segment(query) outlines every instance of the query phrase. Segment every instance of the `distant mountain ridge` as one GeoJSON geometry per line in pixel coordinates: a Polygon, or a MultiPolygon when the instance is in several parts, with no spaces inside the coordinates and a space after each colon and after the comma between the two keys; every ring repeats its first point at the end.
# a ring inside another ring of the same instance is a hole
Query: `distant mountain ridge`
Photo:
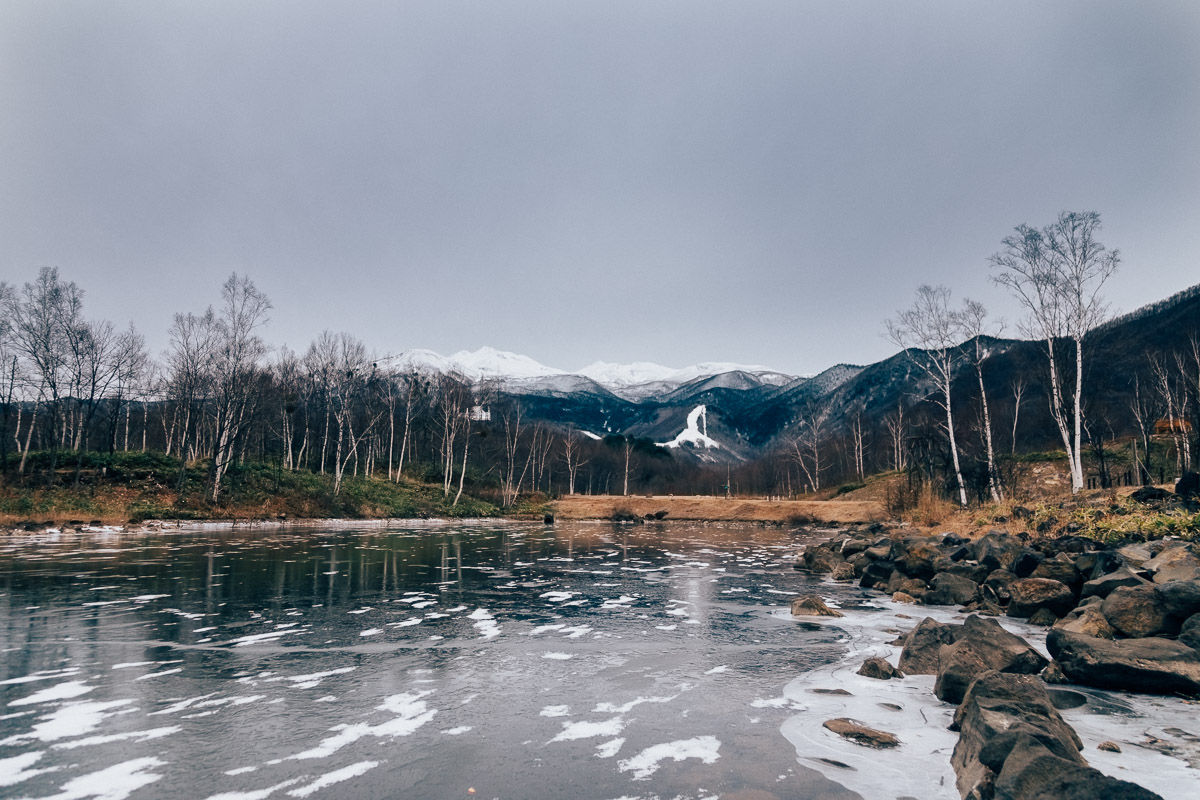
{"type": "Polygon", "coordinates": [[[667,393],[686,384],[725,375],[737,375],[741,388],[760,386],[783,386],[795,381],[798,377],[764,367],[724,362],[707,362],[677,369],[650,362],[623,364],[599,361],[572,372],[545,365],[527,356],[485,346],[473,351],[459,351],[447,357],[427,349],[406,350],[394,357],[391,362],[401,370],[438,373],[457,374],[472,381],[494,381],[503,389],[517,394],[546,393],[551,395],[576,392],[609,393],[632,400],[644,399],[667,393]]]}

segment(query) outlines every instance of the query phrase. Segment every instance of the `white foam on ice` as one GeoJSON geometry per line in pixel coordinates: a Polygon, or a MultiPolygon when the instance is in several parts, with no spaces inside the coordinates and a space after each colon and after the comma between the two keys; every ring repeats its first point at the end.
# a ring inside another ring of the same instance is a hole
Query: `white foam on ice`
{"type": "Polygon", "coordinates": [[[666,703],[675,699],[680,695],[676,695],[661,697],[639,697],[621,705],[606,702],[598,704],[593,710],[593,713],[612,713],[623,714],[627,713],[637,706],[646,703],[666,703]]]}
{"type": "Polygon", "coordinates": [[[286,794],[295,797],[305,797],[329,786],[357,777],[378,766],[382,762],[372,761],[362,761],[325,774],[310,783],[290,791],[286,794]]]}
{"type": "Polygon", "coordinates": [[[359,635],[361,637],[373,636],[379,634],[383,632],[383,630],[378,628],[372,628],[360,632],[359,635]]]}
{"type": "Polygon", "coordinates": [[[706,764],[715,763],[719,757],[720,740],[713,736],[701,736],[690,739],[675,741],[656,745],[646,748],[635,756],[618,762],[618,769],[623,772],[632,771],[634,780],[644,780],[657,771],[661,762],[667,759],[678,761],[695,758],[706,764]]]}
{"type": "Polygon", "coordinates": [[[315,747],[289,757],[291,759],[308,759],[328,757],[342,748],[368,736],[379,738],[405,736],[410,735],[431,720],[438,710],[429,708],[422,698],[432,692],[411,692],[389,696],[377,709],[400,715],[395,718],[376,725],[366,723],[344,724],[331,728],[336,734],[323,740],[315,747]]]}
{"type": "Polygon", "coordinates": [[[182,729],[180,725],[116,734],[96,736],[59,743],[53,745],[53,749],[74,749],[79,747],[99,745],[120,741],[147,741],[164,737],[175,733],[182,729]]]}
{"type": "Polygon", "coordinates": [[[563,723],[563,730],[553,738],[549,742],[569,741],[600,736],[615,736],[623,730],[626,723],[622,717],[615,717],[608,720],[593,722],[584,721],[563,723]]]}
{"type": "Polygon", "coordinates": [[[111,701],[67,703],[44,716],[36,723],[28,733],[15,735],[0,741],[0,745],[8,745],[30,740],[49,742],[89,733],[99,727],[106,717],[132,710],[124,708],[134,701],[126,699],[111,701]]]}
{"type": "Polygon", "coordinates": [[[569,706],[565,705],[553,705],[543,707],[539,715],[545,717],[556,717],[567,716],[569,713],[569,706]]]}
{"type": "Polygon", "coordinates": [[[12,786],[39,775],[58,770],[61,767],[54,767],[33,769],[29,768],[44,756],[45,751],[30,751],[10,758],[0,759],[0,787],[12,786]]]}
{"type": "Polygon", "coordinates": [[[619,752],[625,741],[625,737],[618,737],[596,746],[596,757],[601,758],[609,758],[613,757],[619,752]]]}
{"type": "Polygon", "coordinates": [[[714,667],[704,672],[705,675],[711,675],[720,674],[726,672],[728,668],[724,665],[714,667]]]}
{"type": "Polygon", "coordinates": [[[81,681],[68,681],[44,689],[26,697],[8,703],[9,706],[16,707],[27,705],[45,703],[75,698],[93,691],[94,688],[81,681]]]}
{"type": "Polygon", "coordinates": [[[485,609],[479,608],[468,615],[468,619],[475,620],[474,627],[481,633],[481,638],[490,639],[499,635],[501,631],[493,616],[485,609]]]}
{"type": "Polygon", "coordinates": [[[452,728],[443,730],[442,733],[446,735],[461,735],[472,730],[473,726],[459,726],[452,728]]]}
{"type": "Polygon", "coordinates": [[[267,682],[287,681],[292,683],[294,688],[311,688],[319,685],[323,679],[337,675],[345,674],[354,671],[358,667],[350,666],[326,671],[288,676],[279,676],[268,678],[267,682]]]}
{"type": "Polygon", "coordinates": [[[293,778],[263,789],[243,792],[239,791],[226,792],[208,796],[205,800],[264,800],[277,791],[297,783],[303,778],[293,778]]]}
{"type": "Polygon", "coordinates": [[[301,632],[293,629],[279,629],[274,631],[258,634],[254,634],[236,638],[229,642],[235,647],[243,647],[266,642],[274,641],[279,639],[286,635],[301,632]]]}
{"type": "Polygon", "coordinates": [[[41,671],[21,677],[0,681],[0,686],[9,685],[14,685],[45,680],[57,679],[63,677],[67,677],[79,673],[81,670],[77,668],[48,671],[41,671]]]}
{"type": "Polygon", "coordinates": [[[155,767],[165,766],[166,762],[154,757],[144,757],[119,763],[98,771],[73,778],[63,785],[60,792],[42,800],[84,800],[89,797],[95,800],[123,800],[139,789],[159,780],[163,776],[147,771],[155,767]]]}
{"type": "Polygon", "coordinates": [[[574,657],[572,654],[557,652],[548,652],[543,654],[542,658],[550,660],[568,660],[574,657]]]}

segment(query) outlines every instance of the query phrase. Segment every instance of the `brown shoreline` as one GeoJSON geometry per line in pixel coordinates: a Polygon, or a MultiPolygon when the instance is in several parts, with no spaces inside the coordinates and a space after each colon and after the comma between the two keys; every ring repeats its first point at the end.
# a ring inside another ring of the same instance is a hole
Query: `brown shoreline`
{"type": "Polygon", "coordinates": [[[864,524],[887,521],[889,516],[883,504],[875,501],[847,500],[820,501],[747,499],[704,496],[613,496],[577,495],[561,498],[548,504],[556,517],[566,520],[612,519],[621,513],[641,517],[665,511],[666,520],[823,523],[838,524],[864,524]]]}

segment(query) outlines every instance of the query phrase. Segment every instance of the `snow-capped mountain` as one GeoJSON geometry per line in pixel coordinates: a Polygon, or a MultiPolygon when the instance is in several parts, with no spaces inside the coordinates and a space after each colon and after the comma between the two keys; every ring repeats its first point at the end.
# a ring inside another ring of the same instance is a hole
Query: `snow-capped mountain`
{"type": "Polygon", "coordinates": [[[590,378],[605,386],[619,388],[651,383],[668,383],[679,385],[696,379],[735,371],[772,376],[772,380],[766,381],[774,385],[785,383],[794,377],[779,373],[762,366],[749,366],[726,362],[708,362],[677,369],[650,362],[636,362],[629,364],[619,364],[599,361],[580,369],[576,373],[590,378]]]}
{"type": "Polygon", "coordinates": [[[696,380],[735,372],[758,385],[783,386],[796,378],[761,366],[749,366],[723,362],[707,362],[677,369],[650,362],[636,362],[629,364],[598,362],[572,372],[544,365],[529,357],[485,346],[473,352],[464,350],[446,357],[426,349],[406,350],[392,360],[399,369],[441,373],[456,373],[473,381],[490,380],[523,393],[542,391],[550,395],[587,391],[586,386],[598,386],[626,399],[642,399],[659,395],[696,380]]]}

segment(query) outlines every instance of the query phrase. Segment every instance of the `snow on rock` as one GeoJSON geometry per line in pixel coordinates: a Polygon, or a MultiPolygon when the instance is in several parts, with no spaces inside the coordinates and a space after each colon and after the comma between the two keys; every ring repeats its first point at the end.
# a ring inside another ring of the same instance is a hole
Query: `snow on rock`
{"type": "Polygon", "coordinates": [[[632,771],[635,780],[644,780],[658,770],[660,762],[669,758],[678,761],[695,757],[705,764],[715,763],[719,757],[720,741],[713,736],[702,736],[691,739],[675,741],[648,747],[635,756],[618,762],[618,767],[621,772],[632,771]]]}
{"type": "Polygon", "coordinates": [[[707,410],[705,405],[698,405],[688,415],[685,429],[672,440],[667,442],[657,443],[660,447],[677,448],[686,443],[698,447],[702,447],[710,449],[721,449],[721,444],[707,435],[707,410]]]}

